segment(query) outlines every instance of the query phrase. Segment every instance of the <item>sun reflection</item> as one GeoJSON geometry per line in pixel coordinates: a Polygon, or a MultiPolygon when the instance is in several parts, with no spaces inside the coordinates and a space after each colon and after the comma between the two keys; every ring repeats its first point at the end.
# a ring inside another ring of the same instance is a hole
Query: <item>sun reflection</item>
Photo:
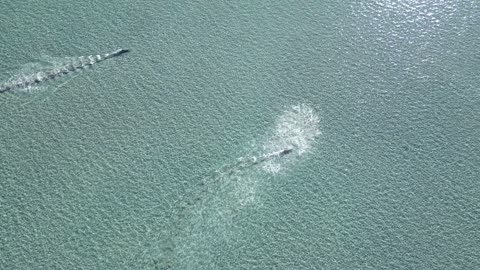
{"type": "MultiPolygon", "coordinates": [[[[357,1],[352,6],[352,11],[354,16],[362,28],[363,33],[376,36],[375,38],[394,47],[403,44],[410,44],[422,42],[428,42],[429,37],[434,37],[442,34],[445,29],[449,29],[448,25],[452,24],[457,25],[463,25],[457,22],[453,23],[452,20],[458,20],[459,16],[455,16],[460,10],[473,15],[471,11],[478,5],[476,1],[442,0],[405,0],[401,1],[387,0],[375,1],[357,1]]],[[[465,25],[470,18],[468,17],[461,17],[465,25]]],[[[460,32],[462,29],[454,29],[460,32]]]]}

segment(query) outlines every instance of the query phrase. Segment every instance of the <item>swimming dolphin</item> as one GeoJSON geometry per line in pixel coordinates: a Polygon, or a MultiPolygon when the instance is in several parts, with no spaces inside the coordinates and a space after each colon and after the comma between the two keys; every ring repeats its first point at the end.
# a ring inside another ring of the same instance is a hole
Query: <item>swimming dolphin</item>
{"type": "Polygon", "coordinates": [[[91,55],[87,57],[83,56],[78,58],[76,62],[66,65],[62,67],[51,70],[44,72],[39,72],[33,75],[18,79],[12,82],[6,83],[0,86],[0,93],[12,91],[26,88],[45,81],[51,80],[69,73],[86,67],[113,57],[119,56],[126,53],[131,50],[125,49],[119,49],[110,53],[95,56],[91,55]]]}

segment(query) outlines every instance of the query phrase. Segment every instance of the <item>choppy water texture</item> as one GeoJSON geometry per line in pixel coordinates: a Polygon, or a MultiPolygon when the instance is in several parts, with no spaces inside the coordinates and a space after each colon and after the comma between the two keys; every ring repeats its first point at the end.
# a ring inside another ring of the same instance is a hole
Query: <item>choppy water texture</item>
{"type": "Polygon", "coordinates": [[[131,48],[131,53],[67,77],[0,95],[2,109],[0,145],[0,269],[480,269],[479,185],[480,143],[480,60],[478,48],[480,37],[480,9],[477,1],[420,1],[275,1],[209,2],[147,1],[140,5],[125,1],[54,1],[3,1],[0,5],[0,82],[21,82],[76,61],[76,57],[115,48],[131,48]]]}
{"type": "Polygon", "coordinates": [[[194,266],[215,267],[216,255],[214,251],[221,246],[228,248],[228,243],[240,241],[237,229],[235,219],[245,208],[258,209],[262,202],[257,197],[257,193],[262,191],[263,181],[275,181],[275,176],[303,159],[305,154],[313,147],[316,138],[320,135],[319,119],[313,110],[306,105],[302,104],[290,108],[277,119],[275,129],[269,132],[253,143],[250,148],[253,153],[247,154],[207,174],[191,191],[186,193],[178,202],[182,209],[173,226],[168,239],[157,239],[160,250],[145,250],[142,259],[161,269],[184,269],[194,266]]]}

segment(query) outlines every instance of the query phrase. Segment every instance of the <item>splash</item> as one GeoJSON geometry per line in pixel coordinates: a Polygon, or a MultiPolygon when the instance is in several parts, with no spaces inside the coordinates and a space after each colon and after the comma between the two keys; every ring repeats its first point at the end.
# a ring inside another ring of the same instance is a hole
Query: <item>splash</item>
{"type": "Polygon", "coordinates": [[[200,186],[196,187],[195,192],[182,199],[180,203],[183,209],[178,219],[172,226],[174,232],[164,241],[158,243],[165,248],[144,254],[154,261],[154,266],[163,269],[199,269],[201,265],[211,269],[215,268],[216,252],[223,247],[227,247],[229,242],[237,240],[234,218],[250,207],[260,206],[261,202],[257,201],[257,194],[261,191],[262,185],[265,181],[272,180],[278,173],[294,164],[313,148],[316,137],[320,136],[319,125],[319,119],[311,107],[303,105],[293,106],[279,116],[272,131],[268,132],[254,144],[254,153],[239,158],[230,164],[225,165],[214,171],[208,176],[202,179],[200,186]]]}
{"type": "MultiPolygon", "coordinates": [[[[268,136],[263,145],[263,151],[268,152],[278,151],[280,149],[291,148],[295,150],[294,153],[298,158],[305,154],[311,149],[313,144],[318,136],[321,135],[319,124],[319,118],[315,113],[313,109],[305,104],[300,105],[292,106],[291,109],[283,113],[277,120],[273,134],[268,136]]],[[[263,165],[263,169],[273,174],[278,173],[282,168],[281,160],[273,159],[263,165]]],[[[293,160],[288,159],[285,166],[293,160]]]]}
{"type": "MultiPolygon", "coordinates": [[[[23,73],[23,72],[19,75],[13,77],[6,82],[0,85],[0,93],[12,92],[14,91],[25,90],[29,91],[42,82],[48,81],[66,75],[70,73],[87,67],[110,58],[116,57],[128,52],[130,50],[121,49],[102,55],[97,55],[95,56],[91,55],[87,57],[84,56],[76,58],[75,61],[52,68],[48,69],[43,69],[35,72],[23,73]]],[[[35,68],[35,65],[30,66],[35,68]]]]}

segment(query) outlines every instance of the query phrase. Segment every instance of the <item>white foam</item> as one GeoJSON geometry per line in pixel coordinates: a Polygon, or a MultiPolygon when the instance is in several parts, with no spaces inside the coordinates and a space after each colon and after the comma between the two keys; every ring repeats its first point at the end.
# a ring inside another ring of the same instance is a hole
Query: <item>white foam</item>
{"type": "Polygon", "coordinates": [[[252,145],[254,149],[259,149],[256,154],[252,154],[237,158],[236,164],[230,164],[216,170],[218,183],[223,183],[216,189],[225,189],[218,193],[218,196],[224,196],[228,201],[219,205],[240,209],[255,203],[257,191],[261,182],[267,178],[280,172],[285,168],[291,165],[310,151],[317,137],[321,134],[319,126],[319,118],[311,107],[304,104],[300,104],[289,108],[278,116],[272,129],[269,131],[252,145]],[[234,197],[226,198],[233,195],[234,197]]]}
{"type": "Polygon", "coordinates": [[[248,157],[243,157],[239,160],[249,160],[253,163],[245,165],[246,169],[237,178],[234,193],[239,203],[239,207],[244,207],[255,202],[255,196],[259,181],[266,177],[259,170],[272,175],[278,174],[284,168],[308,152],[312,147],[316,138],[321,134],[319,124],[319,118],[311,107],[301,104],[291,107],[280,115],[276,121],[273,130],[268,133],[258,142],[261,153],[248,157]],[[259,169],[254,167],[254,165],[261,165],[259,169]]]}
{"type": "Polygon", "coordinates": [[[276,174],[280,172],[282,168],[280,164],[274,162],[268,161],[270,162],[265,163],[262,167],[263,170],[271,174],[276,174]]]}
{"type": "MultiPolygon", "coordinates": [[[[44,85],[34,81],[39,80],[43,82],[49,79],[47,75],[53,73],[51,72],[57,73],[61,71],[65,73],[58,74],[58,77],[61,77],[67,73],[69,73],[69,68],[65,65],[70,64],[80,61],[80,63],[76,63],[76,66],[81,66],[86,59],[74,57],[53,57],[45,55],[42,55],[40,59],[36,59],[35,61],[21,65],[19,69],[8,79],[4,83],[0,82],[0,85],[9,86],[14,88],[8,92],[21,93],[37,93],[42,92],[47,89],[48,84],[44,85]]],[[[50,89],[58,89],[58,86],[50,89]]],[[[29,98],[27,95],[25,98],[29,98]]],[[[24,104],[31,103],[28,102],[24,104]]]]}
{"type": "Polygon", "coordinates": [[[39,72],[36,74],[36,78],[41,81],[44,79],[45,75],[45,73],[43,72],[39,72]]]}
{"type": "MultiPolygon", "coordinates": [[[[304,104],[293,106],[282,114],[277,120],[273,134],[264,142],[263,147],[264,151],[268,153],[273,153],[287,149],[293,148],[293,154],[298,157],[303,155],[311,149],[317,137],[321,134],[319,124],[319,117],[317,116],[312,108],[304,104]]],[[[279,159],[271,159],[263,166],[266,171],[275,174],[281,170],[281,165],[278,163],[279,159]]]]}
{"type": "Polygon", "coordinates": [[[90,61],[90,64],[94,64],[96,61],[93,55],[89,55],[88,57],[90,61]]]}
{"type": "Polygon", "coordinates": [[[262,189],[262,184],[271,179],[286,166],[291,166],[297,160],[311,150],[316,138],[320,134],[319,127],[319,118],[311,108],[303,104],[291,107],[280,115],[271,129],[252,145],[256,153],[239,157],[234,164],[226,165],[215,171],[214,175],[204,181],[205,189],[209,192],[201,192],[201,197],[189,211],[188,219],[179,221],[174,228],[179,230],[172,241],[174,243],[169,253],[163,254],[163,261],[172,262],[173,268],[184,269],[193,265],[208,264],[214,264],[216,246],[228,245],[229,240],[234,242],[239,233],[235,228],[235,217],[238,212],[248,208],[261,206],[261,202],[258,198],[259,193],[262,189]]]}

